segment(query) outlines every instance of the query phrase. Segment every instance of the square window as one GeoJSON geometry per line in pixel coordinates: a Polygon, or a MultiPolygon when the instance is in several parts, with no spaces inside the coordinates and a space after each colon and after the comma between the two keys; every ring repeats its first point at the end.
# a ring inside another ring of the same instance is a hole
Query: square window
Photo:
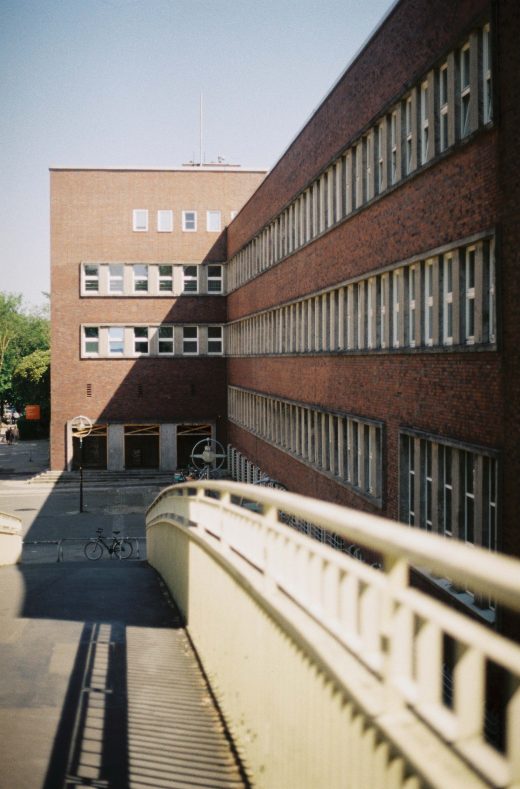
{"type": "Polygon", "coordinates": [[[133,209],[133,230],[137,232],[144,232],[148,231],[148,209],[133,209]]]}
{"type": "Polygon", "coordinates": [[[187,210],[182,212],[182,227],[183,231],[190,232],[195,232],[197,229],[197,212],[192,210],[187,210]]]}
{"type": "Polygon", "coordinates": [[[209,326],[207,330],[208,334],[208,354],[222,354],[223,350],[223,332],[221,326],[209,326]]]}
{"type": "Polygon", "coordinates": [[[212,232],[219,232],[221,229],[221,214],[220,210],[207,210],[207,231],[212,232]]]}
{"type": "Polygon", "coordinates": [[[157,232],[173,232],[173,210],[157,210],[157,232]]]}
{"type": "Polygon", "coordinates": [[[184,326],[183,329],[183,354],[198,354],[198,326],[184,326]]]}
{"type": "Polygon", "coordinates": [[[158,332],[158,348],[159,354],[173,354],[174,350],[173,327],[171,326],[160,326],[158,332]]]}

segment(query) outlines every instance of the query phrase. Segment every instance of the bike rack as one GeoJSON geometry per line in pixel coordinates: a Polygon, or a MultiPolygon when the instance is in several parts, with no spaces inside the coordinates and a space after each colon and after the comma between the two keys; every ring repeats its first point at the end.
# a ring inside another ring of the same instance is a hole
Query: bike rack
{"type": "MultiPolygon", "coordinates": [[[[30,545],[57,545],[57,555],[56,562],[60,563],[65,561],[64,554],[64,543],[68,541],[70,542],[85,543],[91,540],[95,540],[95,538],[89,537],[77,537],[63,538],[52,540],[37,540],[23,541],[22,547],[30,545]]],[[[135,552],[134,555],[136,560],[141,560],[140,545],[140,541],[147,538],[131,537],[127,537],[120,538],[133,543],[135,552]]]]}

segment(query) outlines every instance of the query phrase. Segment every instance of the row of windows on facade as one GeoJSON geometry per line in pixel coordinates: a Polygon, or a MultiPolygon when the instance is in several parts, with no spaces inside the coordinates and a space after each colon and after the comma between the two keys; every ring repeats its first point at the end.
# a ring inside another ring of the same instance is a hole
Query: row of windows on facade
{"type": "Polygon", "coordinates": [[[405,348],[491,344],[496,341],[495,276],[494,243],[491,237],[470,244],[458,246],[442,253],[383,272],[232,323],[226,329],[226,346],[228,355],[237,355],[343,351],[347,350],[405,348]]]}
{"type": "Polygon", "coordinates": [[[99,263],[83,263],[81,267],[81,295],[86,296],[152,296],[190,294],[223,294],[224,288],[222,264],[194,265],[99,263]]]}
{"type": "MultiPolygon", "coordinates": [[[[495,550],[497,546],[497,487],[498,461],[496,455],[470,446],[462,446],[446,439],[421,437],[402,431],[400,437],[400,519],[411,525],[495,550]]],[[[329,412],[233,387],[228,388],[228,416],[231,421],[281,450],[381,505],[382,501],[382,484],[383,423],[351,416],[329,412]]]]}
{"type": "MultiPolygon", "coordinates": [[[[174,211],[170,209],[161,209],[156,212],[156,232],[173,232],[175,227],[174,220],[174,211]]],[[[148,232],[149,228],[149,220],[150,210],[141,208],[133,210],[133,230],[136,232],[148,232]]],[[[181,228],[183,232],[197,232],[198,228],[198,212],[195,210],[183,210],[181,213],[181,228]]],[[[220,232],[222,228],[222,211],[216,210],[206,210],[206,232],[220,232]]],[[[237,211],[230,211],[230,217],[231,221],[236,215],[237,211]]]]}
{"type": "Polygon", "coordinates": [[[353,143],[282,212],[239,252],[229,261],[228,288],[234,289],[298,249],[447,150],[492,120],[491,27],[487,24],[470,35],[457,51],[451,52],[443,62],[433,68],[387,112],[382,115],[364,135],[353,143]]]}
{"type": "Polygon", "coordinates": [[[82,358],[131,358],[141,356],[171,356],[176,354],[187,355],[223,355],[223,327],[219,325],[199,326],[195,325],[185,326],[165,325],[155,326],[86,326],[82,327],[82,358]]]}

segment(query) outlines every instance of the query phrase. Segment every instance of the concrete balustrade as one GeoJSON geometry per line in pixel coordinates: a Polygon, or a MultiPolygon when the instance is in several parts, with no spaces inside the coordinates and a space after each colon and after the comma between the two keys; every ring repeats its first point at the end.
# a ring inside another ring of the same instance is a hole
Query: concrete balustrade
{"type": "Polygon", "coordinates": [[[293,789],[388,787],[513,787],[520,779],[520,647],[410,586],[410,567],[420,567],[520,612],[520,562],[355,511],[280,491],[235,483],[206,481],[170,487],[161,493],[147,512],[147,546],[149,562],[161,573],[182,612],[189,631],[248,773],[257,787],[293,789]],[[382,556],[382,571],[307,537],[281,522],[289,516],[311,522],[382,556]],[[500,678],[503,743],[492,742],[486,731],[485,716],[498,691],[492,680],[494,671],[500,678]],[[449,699],[443,687],[446,664],[452,662],[452,691],[449,699]]]}
{"type": "Polygon", "coordinates": [[[9,565],[18,563],[20,561],[22,552],[22,533],[21,520],[13,515],[0,512],[0,565],[9,565]]]}

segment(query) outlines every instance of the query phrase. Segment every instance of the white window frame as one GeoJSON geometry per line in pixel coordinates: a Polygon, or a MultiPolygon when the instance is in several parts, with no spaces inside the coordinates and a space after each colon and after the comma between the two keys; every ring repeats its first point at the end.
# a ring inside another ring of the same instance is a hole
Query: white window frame
{"type": "Polygon", "coordinates": [[[412,96],[410,95],[405,100],[405,172],[408,176],[413,170],[413,144],[414,146],[413,131],[414,127],[413,120],[413,107],[412,96]]]}
{"type": "Polygon", "coordinates": [[[424,270],[424,342],[426,346],[432,347],[434,342],[433,335],[433,319],[434,303],[433,286],[434,262],[431,258],[425,261],[424,270]]]}
{"type": "Polygon", "coordinates": [[[175,349],[174,327],[171,325],[166,326],[160,325],[157,329],[157,352],[159,356],[170,356],[174,355],[175,349]],[[168,343],[168,350],[161,349],[161,344],[165,344],[168,343]],[[168,332],[167,336],[161,336],[161,332],[168,332]]]}
{"type": "Polygon", "coordinates": [[[82,326],[82,338],[83,342],[82,355],[86,357],[95,357],[99,356],[100,342],[100,330],[99,326],[82,326]],[[91,338],[87,337],[87,331],[95,331],[96,333],[95,338],[91,338]],[[96,350],[88,349],[88,344],[96,344],[96,350]]]}
{"type": "Polygon", "coordinates": [[[460,102],[460,137],[463,138],[469,135],[471,130],[471,111],[470,107],[471,101],[471,57],[470,44],[468,40],[462,47],[459,54],[459,80],[460,102]]]}
{"type": "Polygon", "coordinates": [[[438,88],[439,94],[439,111],[440,115],[439,122],[439,152],[445,151],[449,146],[449,114],[448,91],[449,78],[448,63],[446,62],[439,68],[439,84],[438,88]]]}
{"type": "Polygon", "coordinates": [[[475,344],[476,322],[476,290],[477,250],[475,246],[469,246],[464,251],[464,291],[465,297],[464,334],[464,339],[466,344],[471,345],[475,344]]]}
{"type": "Polygon", "coordinates": [[[217,326],[213,326],[209,325],[207,328],[207,351],[208,355],[222,355],[223,353],[224,334],[222,325],[217,326]],[[218,350],[210,350],[210,343],[217,344],[217,342],[219,346],[218,350]],[[214,332],[218,330],[220,332],[219,337],[210,337],[210,332],[214,332]]]}
{"type": "Polygon", "coordinates": [[[182,228],[183,232],[197,232],[197,211],[191,209],[189,210],[182,210],[182,228]]]}
{"type": "Polygon", "coordinates": [[[100,273],[98,264],[88,263],[84,263],[82,267],[83,285],[83,293],[90,294],[99,293],[100,287],[100,273]],[[87,269],[95,269],[95,273],[88,273],[87,269]],[[96,283],[96,287],[89,287],[91,283],[96,283]]]}
{"type": "Polygon", "coordinates": [[[133,293],[139,294],[148,293],[149,289],[149,268],[148,264],[132,264],[132,273],[133,293]],[[139,283],[145,286],[143,287],[139,287],[139,283]]]}
{"type": "Polygon", "coordinates": [[[157,232],[172,232],[174,227],[174,223],[173,210],[169,209],[158,209],[157,212],[157,232]]]}
{"type": "Polygon", "coordinates": [[[221,210],[215,209],[209,209],[206,213],[206,228],[208,232],[220,232],[222,228],[221,210]]]}
{"type": "Polygon", "coordinates": [[[421,134],[420,146],[421,164],[425,164],[428,160],[429,154],[429,126],[428,103],[429,82],[426,80],[421,83],[420,92],[420,136],[421,134]]]}
{"type": "Polygon", "coordinates": [[[158,281],[159,295],[163,293],[167,293],[171,294],[173,291],[173,265],[169,264],[159,264],[157,269],[158,273],[158,281]],[[166,274],[160,270],[167,268],[170,270],[170,274],[166,274]],[[168,287],[163,287],[164,284],[168,287]]]}
{"type": "Polygon", "coordinates": [[[443,256],[442,263],[443,267],[442,288],[443,312],[442,331],[442,339],[443,345],[449,346],[453,344],[454,328],[454,321],[455,317],[454,312],[455,308],[453,296],[454,274],[455,269],[454,262],[454,253],[448,253],[443,256]]]}
{"type": "Polygon", "coordinates": [[[148,221],[149,213],[148,209],[138,208],[140,209],[133,209],[133,232],[148,232],[148,221]]]}
{"type": "Polygon", "coordinates": [[[150,335],[149,328],[145,326],[132,326],[133,334],[133,356],[146,356],[150,354],[150,335]],[[146,345],[146,349],[138,349],[138,345],[146,345]]]}
{"type": "Polygon", "coordinates": [[[108,292],[111,294],[124,294],[124,264],[109,264],[108,271],[108,292]],[[120,288],[114,286],[120,284],[120,288]]]}
{"type": "Polygon", "coordinates": [[[416,336],[416,311],[418,307],[417,293],[418,267],[417,265],[408,266],[408,344],[409,347],[413,348],[419,345],[418,338],[416,336]]]}
{"type": "Polygon", "coordinates": [[[183,355],[199,355],[199,327],[194,325],[189,326],[183,326],[182,329],[183,336],[182,341],[182,351],[183,355]],[[186,336],[187,330],[195,330],[195,337],[190,337],[186,336]],[[187,344],[190,343],[195,343],[195,350],[186,350],[187,344]]]}
{"type": "Polygon", "coordinates": [[[483,96],[483,123],[486,124],[492,121],[493,117],[492,76],[491,32],[489,23],[483,26],[482,35],[482,74],[483,96]]]}
{"type": "Polygon", "coordinates": [[[182,266],[182,283],[183,281],[182,290],[183,294],[199,294],[199,266],[195,265],[182,266]],[[188,270],[194,270],[196,274],[188,273],[188,270]],[[190,287],[194,283],[196,287],[190,287]]]}
{"type": "Polygon", "coordinates": [[[401,298],[400,293],[402,270],[394,270],[392,273],[392,347],[396,348],[400,348],[400,336],[401,314],[401,298]]]}
{"type": "Polygon", "coordinates": [[[207,273],[207,289],[208,293],[223,294],[223,268],[222,264],[208,264],[207,273]],[[216,269],[218,268],[220,272],[218,276],[211,273],[211,269],[216,269]],[[213,285],[218,285],[218,287],[213,287],[213,285]]]}
{"type": "Polygon", "coordinates": [[[125,332],[124,327],[118,326],[110,326],[107,331],[108,339],[108,355],[112,357],[125,357],[125,332]],[[121,350],[113,350],[116,345],[121,345],[121,350]]]}
{"type": "Polygon", "coordinates": [[[390,149],[391,157],[391,185],[397,183],[398,179],[397,156],[398,126],[397,115],[397,111],[393,111],[390,119],[391,139],[390,149]]]}

